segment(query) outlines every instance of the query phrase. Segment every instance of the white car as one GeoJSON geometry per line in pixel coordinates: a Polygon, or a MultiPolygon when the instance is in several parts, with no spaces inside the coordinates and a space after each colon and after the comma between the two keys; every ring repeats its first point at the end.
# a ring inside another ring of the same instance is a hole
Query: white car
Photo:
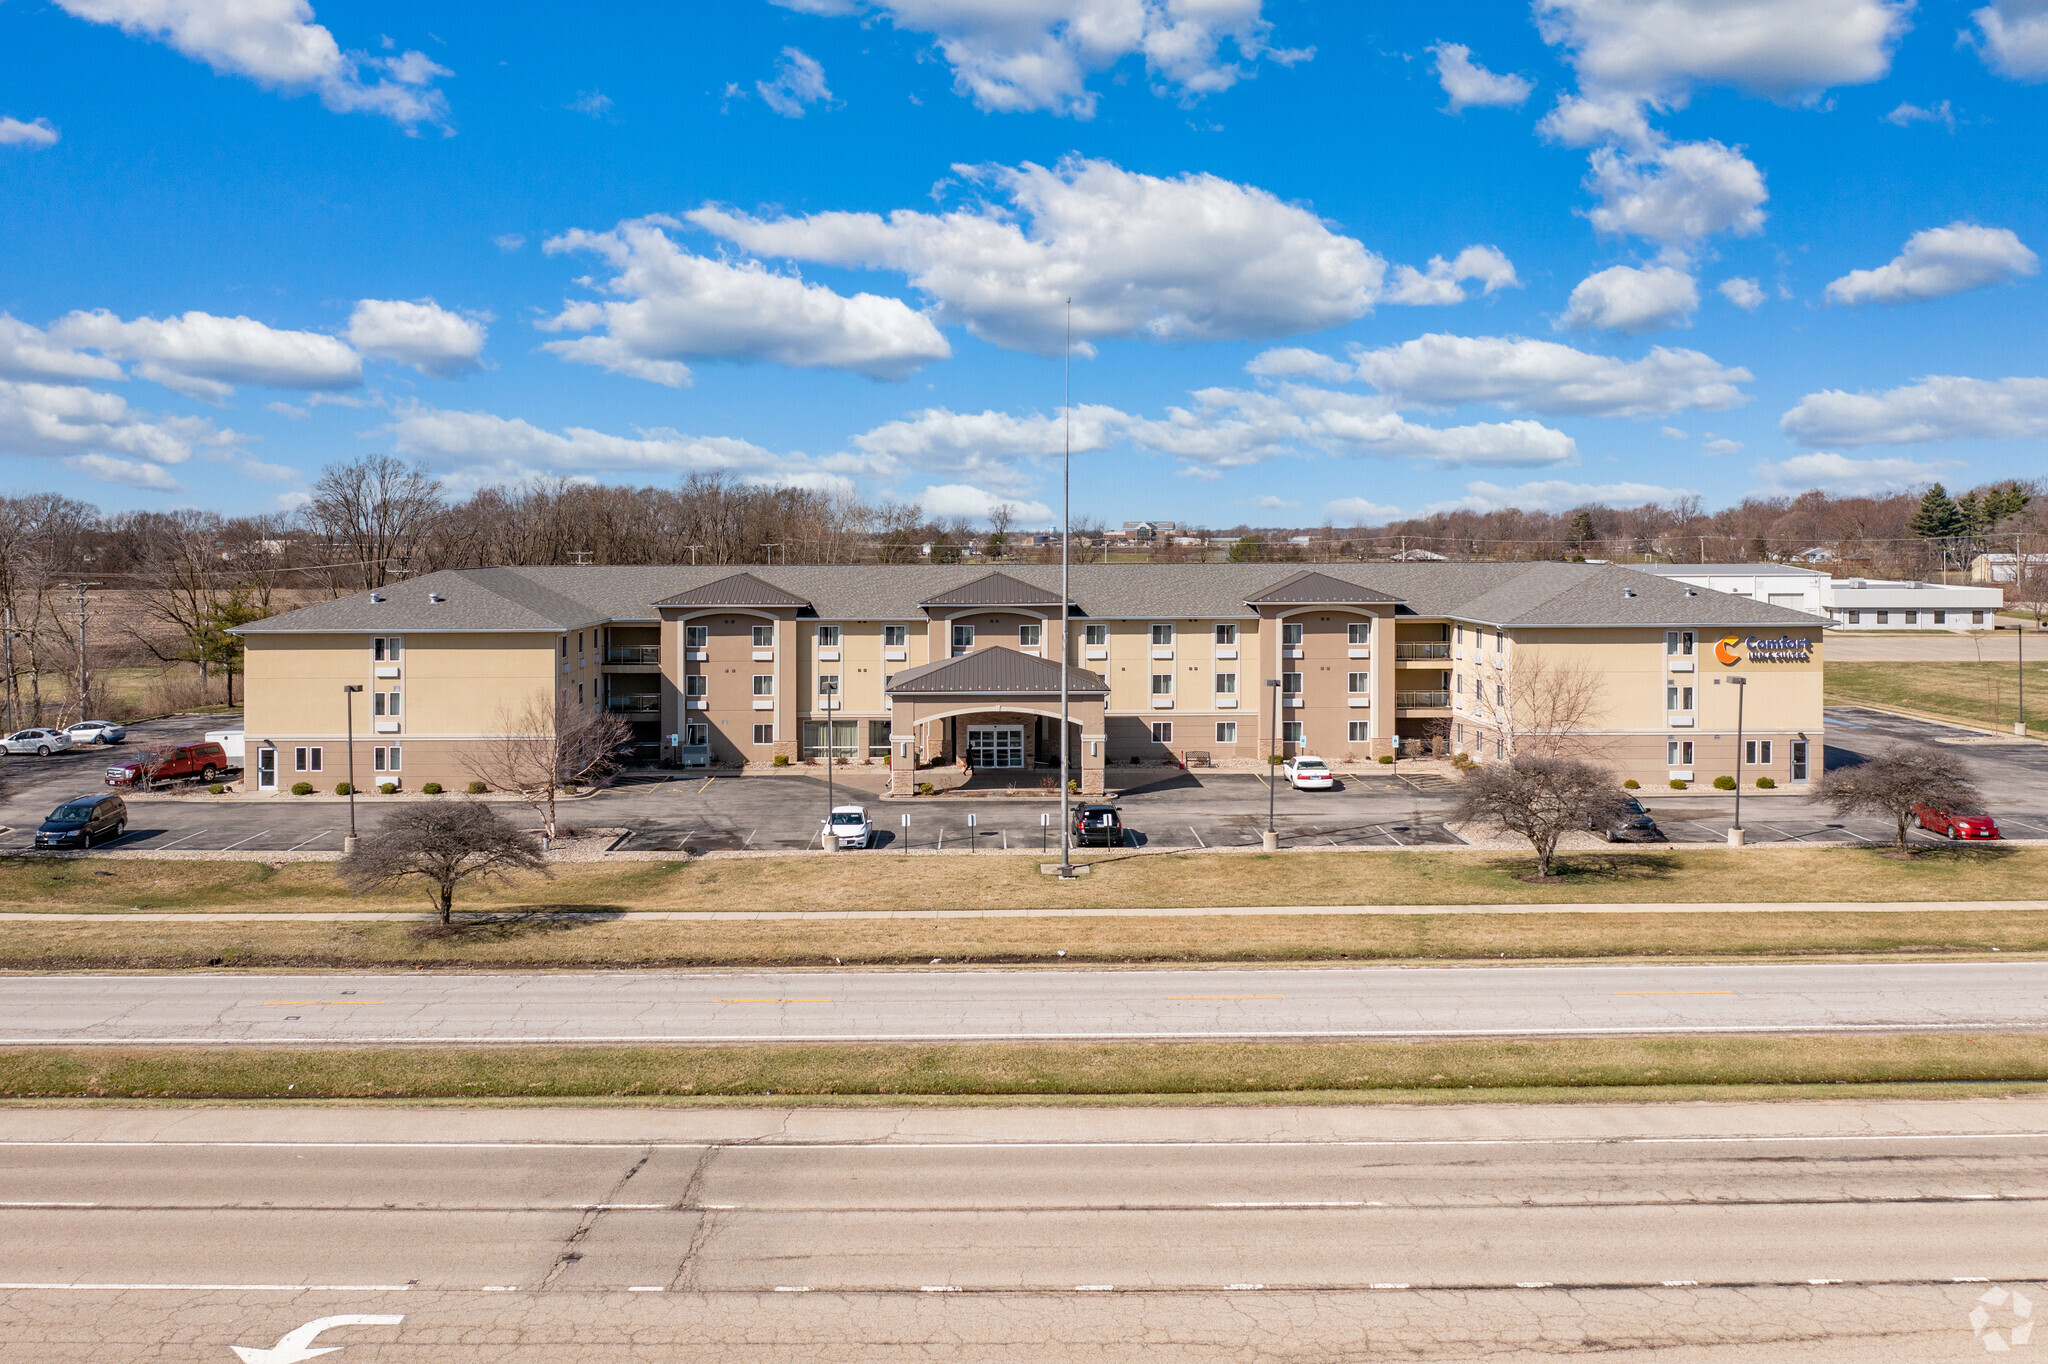
{"type": "Polygon", "coordinates": [[[1289,785],[1297,790],[1330,789],[1334,787],[1334,776],[1324,760],[1316,756],[1302,755],[1287,760],[1283,767],[1283,776],[1289,785]]]}
{"type": "Polygon", "coordinates": [[[833,807],[825,833],[825,845],[828,850],[864,849],[871,845],[872,831],[864,808],[857,805],[833,807]]]}
{"type": "Polygon", "coordinates": [[[46,757],[55,752],[70,750],[74,746],[71,737],[61,730],[42,728],[31,728],[16,732],[0,741],[0,748],[10,755],[21,755],[32,754],[46,757]]]}
{"type": "Polygon", "coordinates": [[[64,732],[77,744],[98,744],[108,746],[121,742],[125,737],[125,727],[115,722],[87,720],[67,727],[64,732]]]}

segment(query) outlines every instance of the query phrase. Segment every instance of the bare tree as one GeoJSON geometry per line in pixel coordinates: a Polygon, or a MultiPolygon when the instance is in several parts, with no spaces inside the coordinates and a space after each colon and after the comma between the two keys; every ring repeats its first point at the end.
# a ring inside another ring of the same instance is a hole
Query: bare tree
{"type": "MultiPolygon", "coordinates": [[[[1496,723],[1506,722],[1511,753],[1546,758],[1583,755],[1590,745],[1588,734],[1603,711],[1605,680],[1601,672],[1583,659],[1547,659],[1523,643],[1515,644],[1508,667],[1504,708],[1494,707],[1496,723]]],[[[1474,671],[1483,687],[1484,674],[1474,671]]]]}
{"type": "Polygon", "coordinates": [[[545,862],[528,837],[487,806],[471,800],[452,803],[411,805],[389,814],[375,831],[335,865],[343,881],[358,893],[391,888],[413,880],[425,883],[445,925],[450,922],[455,891],[465,882],[504,881],[519,872],[549,873],[545,862]]]}
{"type": "Polygon", "coordinates": [[[1965,764],[1954,754],[1926,744],[1898,743],[1858,765],[1834,769],[1825,775],[1817,793],[1839,814],[1868,813],[1891,817],[1895,824],[1895,846],[1905,848],[1909,821],[1917,807],[1925,806],[1949,812],[1974,813],[1983,809],[1983,798],[1970,779],[1965,764]]]}
{"type": "Polygon", "coordinates": [[[556,797],[563,785],[585,779],[604,766],[615,752],[631,739],[631,726],[617,716],[583,709],[556,692],[550,697],[534,697],[522,711],[502,713],[496,726],[497,736],[472,749],[463,763],[472,778],[493,789],[513,792],[541,818],[544,837],[550,845],[557,835],[556,797]]]}
{"type": "Polygon", "coordinates": [[[1517,755],[1508,762],[1472,768],[1462,776],[1450,818],[1451,822],[1490,825],[1528,839],[1537,857],[1539,877],[1549,877],[1558,840],[1566,832],[1621,819],[1627,812],[1625,798],[1607,770],[1577,759],[1517,755]]]}
{"type": "Polygon", "coordinates": [[[443,510],[439,486],[422,463],[409,466],[392,456],[380,454],[347,463],[328,466],[313,486],[312,498],[303,511],[309,525],[325,538],[337,552],[352,556],[364,590],[374,589],[422,564],[423,550],[443,510]]]}

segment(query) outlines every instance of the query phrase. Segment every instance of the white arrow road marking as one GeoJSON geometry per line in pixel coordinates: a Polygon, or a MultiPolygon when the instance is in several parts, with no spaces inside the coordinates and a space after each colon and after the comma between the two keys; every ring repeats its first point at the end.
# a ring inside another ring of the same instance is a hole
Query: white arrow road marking
{"type": "Polygon", "coordinates": [[[292,1364],[338,1350],[343,1347],[309,1348],[313,1340],[324,1331],[341,1326],[398,1325],[404,1320],[402,1315],[371,1315],[349,1314],[325,1317],[311,1321],[288,1332],[272,1348],[230,1346],[244,1364],[292,1364]]]}

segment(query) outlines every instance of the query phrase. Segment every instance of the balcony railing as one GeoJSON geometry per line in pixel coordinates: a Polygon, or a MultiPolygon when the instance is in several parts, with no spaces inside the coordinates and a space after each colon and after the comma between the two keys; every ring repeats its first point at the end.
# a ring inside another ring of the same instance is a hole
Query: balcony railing
{"type": "Polygon", "coordinates": [[[1444,691],[1424,692],[1403,691],[1396,694],[1396,708],[1447,708],[1450,704],[1450,693],[1444,691]]]}
{"type": "Polygon", "coordinates": [[[1395,648],[1395,656],[1397,660],[1428,660],[1449,658],[1451,653],[1450,643],[1433,642],[1401,643],[1397,642],[1395,648]]]}
{"type": "Polygon", "coordinates": [[[606,651],[604,661],[608,664],[645,664],[658,665],[660,661],[660,646],[651,644],[612,647],[606,651]]]}
{"type": "Polygon", "coordinates": [[[614,694],[606,697],[606,710],[612,713],[657,712],[660,707],[660,693],[634,694],[614,694]]]}

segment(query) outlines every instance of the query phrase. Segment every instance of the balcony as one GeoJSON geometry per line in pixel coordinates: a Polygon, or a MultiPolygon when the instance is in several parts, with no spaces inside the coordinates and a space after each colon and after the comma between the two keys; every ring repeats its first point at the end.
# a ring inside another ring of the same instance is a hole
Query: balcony
{"type": "Polygon", "coordinates": [[[660,663],[660,648],[658,644],[614,646],[605,651],[600,661],[606,670],[645,672],[657,671],[660,663]]]}
{"type": "Polygon", "coordinates": [[[660,707],[660,693],[615,693],[605,697],[605,707],[608,713],[620,715],[658,715],[660,707]]]}
{"type": "Polygon", "coordinates": [[[1425,642],[1405,643],[1397,642],[1395,646],[1395,657],[1397,662],[1416,660],[1448,660],[1451,655],[1451,644],[1442,642],[1425,642]]]}
{"type": "Polygon", "coordinates": [[[1450,693],[1446,691],[1401,691],[1396,693],[1396,709],[1448,709],[1450,705],[1450,693]]]}

